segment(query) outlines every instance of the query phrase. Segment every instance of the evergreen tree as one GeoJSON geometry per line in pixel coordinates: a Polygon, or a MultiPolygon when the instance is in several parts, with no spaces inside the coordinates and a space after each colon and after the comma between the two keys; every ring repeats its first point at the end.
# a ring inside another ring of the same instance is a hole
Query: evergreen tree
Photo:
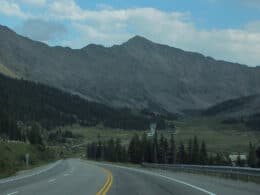
{"type": "Polygon", "coordinates": [[[140,140],[139,141],[139,137],[136,133],[131,140],[130,142],[128,151],[130,162],[135,163],[141,163],[142,161],[142,152],[141,145],[142,147],[140,140]]]}
{"type": "Polygon", "coordinates": [[[168,163],[171,164],[175,163],[176,159],[176,149],[175,142],[173,134],[172,133],[170,139],[169,154],[168,163]]]}
{"type": "Polygon", "coordinates": [[[164,137],[162,133],[160,136],[159,142],[158,153],[157,157],[158,155],[158,162],[159,164],[163,164],[164,162],[165,157],[163,156],[165,156],[164,145],[164,137]]]}
{"type": "Polygon", "coordinates": [[[116,139],[115,148],[115,162],[122,162],[123,154],[121,142],[120,138],[118,138],[116,139]]]}
{"type": "Polygon", "coordinates": [[[158,135],[156,131],[153,138],[153,143],[152,144],[153,148],[152,151],[153,149],[152,154],[153,158],[152,161],[154,163],[158,163],[158,135]]]}
{"type": "Polygon", "coordinates": [[[28,138],[31,144],[38,144],[42,145],[43,143],[43,142],[41,134],[41,128],[39,124],[37,123],[32,123],[31,128],[29,132],[28,138]]]}
{"type": "Polygon", "coordinates": [[[196,136],[194,136],[192,150],[192,164],[198,164],[199,162],[199,146],[198,141],[196,136]]]}
{"type": "Polygon", "coordinates": [[[142,161],[145,162],[149,162],[149,152],[150,154],[149,148],[149,144],[147,138],[147,136],[144,132],[142,135],[141,142],[142,148],[141,146],[142,152],[142,161]]]}
{"type": "Polygon", "coordinates": [[[98,134],[97,150],[97,159],[101,160],[102,158],[101,153],[102,155],[102,144],[100,134],[98,134]]]}
{"type": "Polygon", "coordinates": [[[247,164],[248,162],[248,166],[253,167],[257,166],[256,165],[256,155],[255,148],[250,141],[249,146],[248,160],[247,158],[248,161],[247,164]]]}
{"type": "Polygon", "coordinates": [[[200,153],[200,160],[199,160],[201,165],[206,165],[208,161],[208,157],[207,152],[206,145],[204,141],[202,141],[200,151],[199,155],[200,153]]]}
{"type": "Polygon", "coordinates": [[[192,164],[193,157],[192,154],[192,139],[190,138],[188,142],[187,157],[187,162],[188,164],[192,164]]]}
{"type": "Polygon", "coordinates": [[[177,160],[179,164],[185,164],[186,162],[186,154],[185,147],[183,143],[184,142],[180,142],[178,151],[177,156],[177,160]]]}
{"type": "Polygon", "coordinates": [[[237,156],[236,162],[236,166],[237,166],[241,167],[242,165],[242,161],[239,153],[237,156]]]}
{"type": "Polygon", "coordinates": [[[163,156],[163,163],[167,163],[168,161],[169,156],[169,152],[168,149],[169,151],[169,146],[168,141],[165,137],[164,139],[163,146],[164,155],[163,156]]]}
{"type": "Polygon", "coordinates": [[[108,161],[114,162],[116,158],[115,151],[115,142],[113,138],[112,138],[108,140],[107,144],[107,148],[106,153],[107,151],[107,157],[108,161]]]}
{"type": "Polygon", "coordinates": [[[257,167],[260,167],[260,145],[256,150],[255,155],[256,153],[257,163],[257,167]]]}

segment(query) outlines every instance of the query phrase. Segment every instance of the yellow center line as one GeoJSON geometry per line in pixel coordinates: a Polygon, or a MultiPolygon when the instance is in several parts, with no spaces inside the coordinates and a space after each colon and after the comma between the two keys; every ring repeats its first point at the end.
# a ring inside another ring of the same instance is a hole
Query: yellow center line
{"type": "Polygon", "coordinates": [[[107,179],[104,185],[96,194],[97,195],[106,195],[110,188],[111,188],[113,181],[113,177],[111,172],[104,168],[101,168],[106,174],[107,175],[107,179]]]}

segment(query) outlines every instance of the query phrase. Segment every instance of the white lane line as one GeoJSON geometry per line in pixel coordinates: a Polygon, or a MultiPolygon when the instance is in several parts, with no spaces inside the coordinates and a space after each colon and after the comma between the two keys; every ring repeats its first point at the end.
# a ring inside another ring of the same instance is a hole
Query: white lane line
{"type": "Polygon", "coordinates": [[[48,183],[52,183],[56,181],[56,179],[52,179],[48,180],[48,183]]]}
{"type": "Polygon", "coordinates": [[[6,195],[13,195],[18,193],[18,191],[14,191],[16,192],[9,193],[6,195]]]}
{"type": "Polygon", "coordinates": [[[64,177],[71,175],[69,174],[64,174],[64,177]]]}
{"type": "Polygon", "coordinates": [[[188,183],[180,180],[165,176],[161,174],[150,172],[152,171],[146,171],[132,168],[115,165],[114,165],[99,163],[97,164],[103,165],[115,167],[123,169],[125,169],[133,171],[147,174],[155,176],[164,178],[169,180],[178,183],[185,185],[197,190],[206,193],[204,194],[212,195],[216,195],[215,193],[208,191],[207,190],[194,185],[188,183]]]}
{"type": "Polygon", "coordinates": [[[18,180],[24,179],[30,177],[35,176],[48,171],[56,166],[62,162],[62,160],[60,160],[56,162],[47,168],[39,171],[35,173],[19,177],[19,176],[14,178],[6,179],[8,180],[4,179],[1,181],[0,179],[0,184],[3,184],[18,180]]]}

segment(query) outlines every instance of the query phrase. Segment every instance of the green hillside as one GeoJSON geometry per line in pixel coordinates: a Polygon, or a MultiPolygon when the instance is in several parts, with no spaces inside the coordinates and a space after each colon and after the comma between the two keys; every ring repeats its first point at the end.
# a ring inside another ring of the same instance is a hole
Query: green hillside
{"type": "Polygon", "coordinates": [[[0,63],[0,73],[1,73],[5,75],[13,78],[17,78],[17,75],[11,71],[3,65],[0,63]]]}

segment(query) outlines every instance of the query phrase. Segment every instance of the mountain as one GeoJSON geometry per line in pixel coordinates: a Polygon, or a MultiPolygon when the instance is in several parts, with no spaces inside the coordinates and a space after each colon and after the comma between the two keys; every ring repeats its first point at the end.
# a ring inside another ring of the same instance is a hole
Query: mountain
{"type": "Polygon", "coordinates": [[[256,113],[260,113],[260,95],[251,95],[253,96],[239,97],[241,98],[232,99],[228,100],[213,106],[203,111],[203,115],[216,116],[236,117],[249,116],[255,115],[256,113]]]}
{"type": "Polygon", "coordinates": [[[246,128],[251,130],[260,131],[260,95],[259,94],[255,95],[254,95],[232,99],[225,101],[200,112],[200,116],[209,116],[220,117],[224,120],[221,121],[226,124],[243,124],[247,127],[246,128]]]}
{"type": "MultiPolygon", "coordinates": [[[[83,126],[95,126],[101,123],[104,127],[126,129],[134,129],[141,130],[149,128],[149,116],[139,113],[134,113],[126,109],[115,109],[99,103],[88,101],[77,96],[49,86],[33,82],[20,79],[13,79],[0,74],[0,137],[7,137],[11,139],[15,139],[22,140],[23,128],[21,128],[21,124],[27,124],[36,123],[46,130],[51,130],[57,127],[68,126],[74,124],[79,124],[83,126]]],[[[164,126],[164,120],[160,118],[159,123],[164,126]]]]}
{"type": "Polygon", "coordinates": [[[91,44],[81,49],[73,49],[61,47],[50,47],[46,44],[28,39],[17,34],[8,28],[0,25],[0,64],[4,64],[6,68],[18,76],[25,79],[41,82],[68,91],[78,94],[85,98],[117,107],[146,108],[158,111],[182,112],[182,110],[193,109],[204,109],[229,99],[260,93],[260,67],[253,68],[243,65],[221,61],[217,61],[210,57],[206,57],[198,53],[188,52],[175,48],[155,43],[139,36],[134,37],[123,44],[110,47],[104,47],[100,45],[91,44]]]}
{"type": "Polygon", "coordinates": [[[0,66],[0,73],[7,76],[14,78],[16,78],[16,75],[11,71],[3,65],[1,63],[0,66]]]}

